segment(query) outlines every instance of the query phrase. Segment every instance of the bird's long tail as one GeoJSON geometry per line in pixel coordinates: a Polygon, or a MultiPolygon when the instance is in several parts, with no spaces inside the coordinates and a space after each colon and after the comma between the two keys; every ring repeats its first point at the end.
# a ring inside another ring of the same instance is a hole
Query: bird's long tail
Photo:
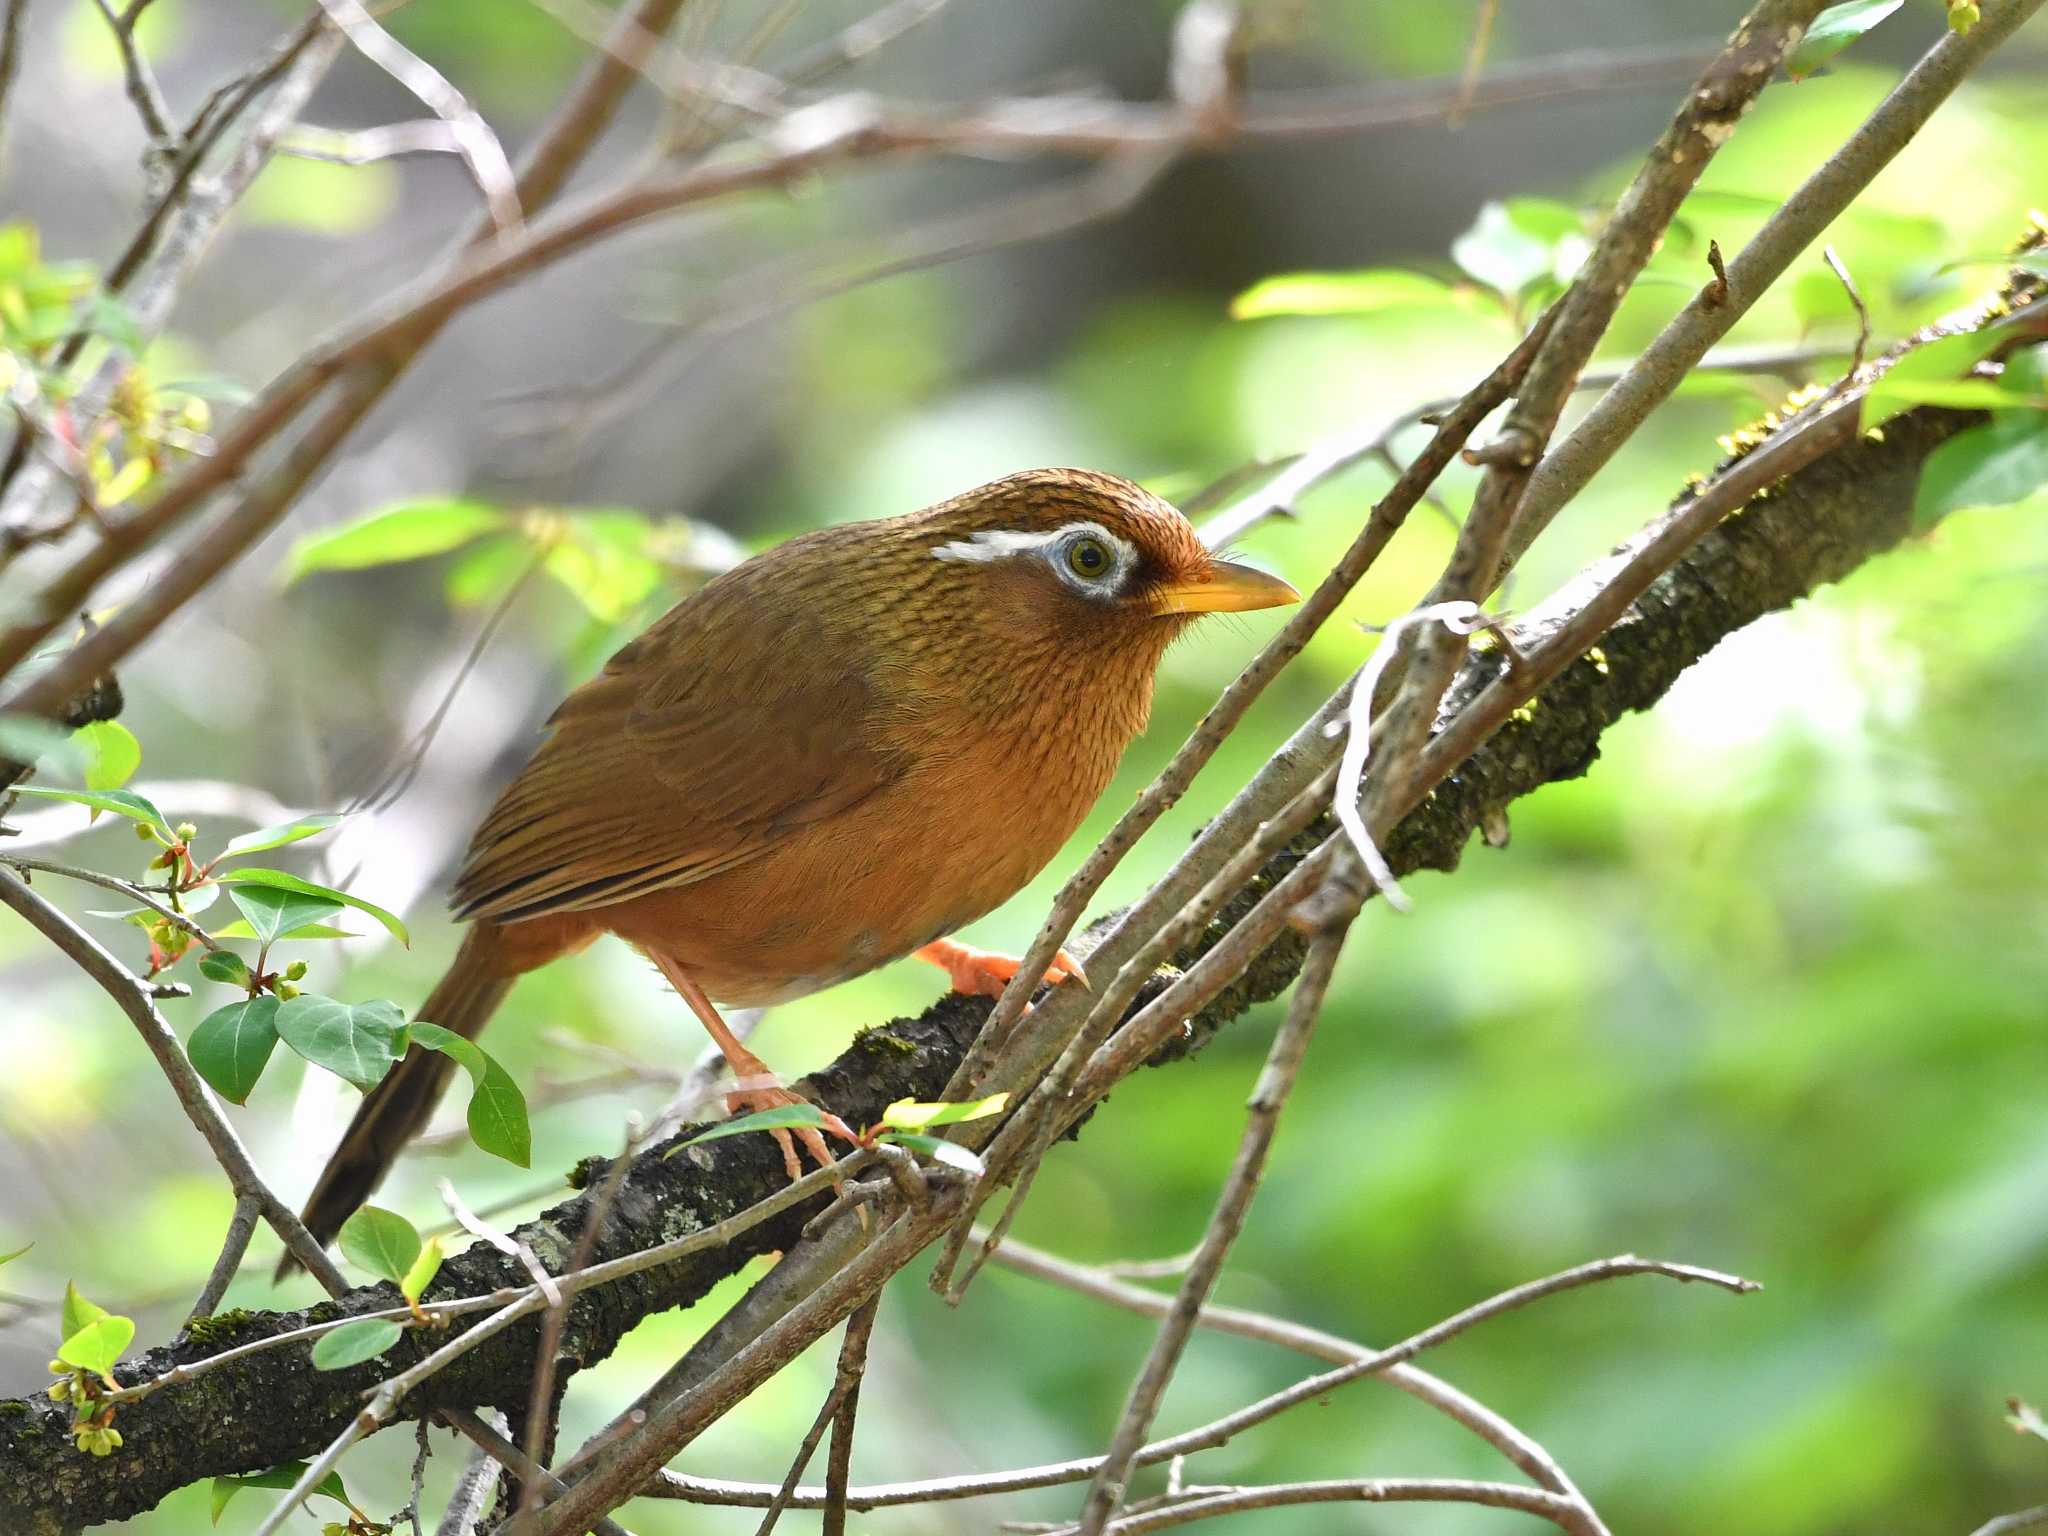
{"type": "MultiPolygon", "coordinates": [[[[456,1065],[448,1055],[413,1047],[364,1099],[308,1198],[302,1218],[315,1239],[325,1245],[377,1186],[405,1145],[426,1125],[456,1065]]],[[[477,922],[467,932],[450,967],[417,1012],[417,1016],[472,1040],[482,1031],[520,973],[536,964],[520,951],[527,946],[506,942],[506,930],[495,923],[477,922]]],[[[277,1271],[281,1279],[297,1265],[288,1252],[277,1271]]]]}

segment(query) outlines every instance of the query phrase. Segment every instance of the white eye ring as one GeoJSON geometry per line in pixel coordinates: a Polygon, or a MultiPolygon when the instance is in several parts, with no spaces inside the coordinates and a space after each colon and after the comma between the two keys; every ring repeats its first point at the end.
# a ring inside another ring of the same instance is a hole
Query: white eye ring
{"type": "Polygon", "coordinates": [[[1120,594],[1138,560],[1132,544],[1093,522],[1076,522],[1049,532],[983,529],[966,538],[934,547],[932,555],[941,561],[986,564],[1028,554],[1042,558],[1062,583],[1078,593],[1098,601],[1120,594]],[[1082,570],[1076,557],[1085,550],[1099,551],[1105,558],[1091,571],[1082,570]]]}

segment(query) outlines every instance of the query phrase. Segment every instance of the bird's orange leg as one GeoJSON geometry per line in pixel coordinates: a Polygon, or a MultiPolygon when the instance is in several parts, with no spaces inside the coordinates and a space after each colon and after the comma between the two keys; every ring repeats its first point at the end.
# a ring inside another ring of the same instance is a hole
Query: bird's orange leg
{"type": "MultiPolygon", "coordinates": [[[[652,959],[702,1023],[734,1072],[736,1087],[724,1097],[728,1113],[750,1112],[809,1102],[785,1088],[764,1061],[745,1047],[723,1020],[708,995],[678,964],[661,952],[649,950],[652,959]]],[[[803,1126],[795,1128],[797,1137],[820,1167],[830,1168],[835,1161],[819,1129],[803,1126]]],[[[782,1151],[789,1177],[795,1181],[803,1171],[789,1129],[776,1128],[770,1131],[782,1151]]],[[[823,1110],[823,1129],[857,1146],[860,1138],[836,1114],[823,1110]]]]}
{"type": "MultiPolygon", "coordinates": [[[[1021,967],[1020,958],[942,938],[913,951],[913,956],[946,970],[954,991],[973,996],[999,996],[1021,967]]],[[[1062,947],[1042,978],[1046,984],[1055,984],[1071,978],[1089,991],[1089,983],[1080,963],[1062,947]]]]}

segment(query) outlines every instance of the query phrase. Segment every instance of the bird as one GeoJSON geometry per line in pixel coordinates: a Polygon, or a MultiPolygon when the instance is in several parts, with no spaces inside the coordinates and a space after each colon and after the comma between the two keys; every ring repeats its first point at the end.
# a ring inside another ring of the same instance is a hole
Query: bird
{"type": "MultiPolygon", "coordinates": [[[[730,1113],[799,1102],[725,1024],[718,1006],[761,1007],[797,999],[911,954],[941,966],[956,991],[997,996],[1019,962],[949,937],[1011,897],[1053,859],[1096,801],[1149,714],[1156,670],[1169,645],[1203,615],[1290,605],[1300,594],[1280,577],[1213,555],[1176,507],[1129,480],[1080,468],[1019,472],[906,515],[833,525],[792,538],[711,579],[619,650],[551,714],[539,747],[478,825],[453,885],[453,914],[468,925],[452,963],[416,1015],[474,1040],[520,976],[613,934],[651,959],[708,1031],[735,1074],[730,1113]]],[[[423,1128],[451,1075],[451,1058],[414,1046],[365,1097],[307,1200],[303,1221],[323,1245],[374,1190],[406,1142],[423,1128]]],[[[1082,968],[1062,950],[1044,979],[1087,984],[1082,968]]],[[[792,1179],[801,1168],[786,1131],[776,1136],[792,1179]]],[[[829,1162],[823,1137],[804,1128],[808,1153],[829,1162]]]]}

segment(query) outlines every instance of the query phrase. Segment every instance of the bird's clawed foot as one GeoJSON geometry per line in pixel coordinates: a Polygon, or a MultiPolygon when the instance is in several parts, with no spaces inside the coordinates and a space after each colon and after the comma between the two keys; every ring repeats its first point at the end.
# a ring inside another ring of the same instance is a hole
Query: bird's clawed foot
{"type": "MultiPolygon", "coordinates": [[[[789,1178],[794,1181],[802,1176],[802,1164],[795,1147],[798,1140],[820,1168],[831,1168],[836,1162],[822,1133],[828,1132],[856,1146],[863,1145],[860,1138],[837,1114],[821,1109],[822,1121],[819,1127],[772,1128],[770,1132],[782,1153],[789,1178]]],[[[725,1096],[725,1106],[731,1115],[748,1114],[787,1106],[812,1103],[783,1086],[763,1066],[760,1071],[747,1074],[741,1084],[725,1096]]]]}
{"type": "MultiPolygon", "coordinates": [[[[942,938],[915,950],[914,955],[947,971],[953,991],[972,996],[998,997],[1022,966],[1020,958],[942,938]]],[[[1086,991],[1090,986],[1081,964],[1063,948],[1057,952],[1042,981],[1049,985],[1073,979],[1086,991]]]]}

